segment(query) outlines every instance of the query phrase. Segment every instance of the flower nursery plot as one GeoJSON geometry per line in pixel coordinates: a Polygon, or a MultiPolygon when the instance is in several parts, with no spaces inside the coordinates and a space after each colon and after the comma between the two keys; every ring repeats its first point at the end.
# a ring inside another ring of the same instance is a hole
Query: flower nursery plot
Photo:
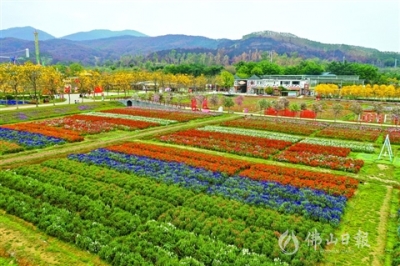
{"type": "Polygon", "coordinates": [[[187,130],[159,137],[159,140],[164,142],[197,147],[213,150],[232,153],[242,155],[263,158],[267,159],[268,158],[279,151],[284,149],[292,144],[292,142],[281,140],[270,139],[259,137],[248,136],[239,134],[216,132],[195,129],[193,130],[187,130]]]}
{"type": "Polygon", "coordinates": [[[266,159],[273,159],[278,161],[320,167],[357,173],[365,163],[362,160],[345,157],[349,155],[351,148],[347,147],[333,146],[301,142],[296,144],[302,138],[279,133],[269,133],[271,132],[236,128],[232,127],[206,126],[208,127],[192,130],[183,131],[159,137],[158,139],[163,142],[192,146],[212,150],[266,159]]]}
{"type": "Polygon", "coordinates": [[[305,120],[298,120],[275,118],[277,119],[262,117],[263,118],[247,117],[225,122],[221,124],[222,126],[242,128],[256,129],[263,130],[294,134],[301,135],[309,135],[328,126],[330,124],[320,122],[305,120]]]}
{"type": "Polygon", "coordinates": [[[183,149],[179,149],[157,145],[137,143],[125,143],[125,144],[107,147],[108,150],[123,153],[149,157],[151,158],[174,162],[182,162],[188,165],[195,166],[201,165],[205,169],[213,171],[218,171],[227,174],[232,175],[240,170],[240,169],[249,167],[249,163],[245,161],[225,158],[225,157],[211,155],[187,150],[183,149]]]}
{"type": "MultiPolygon", "coordinates": [[[[16,144],[27,149],[41,148],[66,143],[64,139],[53,137],[48,136],[37,133],[32,133],[24,131],[15,130],[7,128],[0,127],[0,138],[2,141],[11,142],[16,144]]],[[[19,151],[18,149],[14,151],[19,151]]]]}
{"type": "Polygon", "coordinates": [[[92,102],[90,103],[81,104],[77,105],[75,104],[68,105],[47,107],[35,108],[20,110],[6,111],[0,114],[0,124],[8,124],[13,123],[26,122],[32,120],[61,116],[89,111],[101,110],[106,108],[114,108],[122,105],[118,102],[92,102]]]}
{"type": "Polygon", "coordinates": [[[316,136],[323,137],[341,139],[349,140],[364,141],[372,142],[376,141],[379,136],[380,136],[382,132],[382,128],[361,125],[345,124],[333,124],[326,128],[325,128],[317,133],[316,136]]]}
{"type": "Polygon", "coordinates": [[[54,127],[59,128],[69,129],[79,133],[83,135],[88,134],[96,134],[110,131],[118,129],[123,130],[138,130],[161,125],[158,123],[147,121],[136,120],[121,118],[113,117],[97,116],[93,114],[88,115],[84,114],[83,115],[79,114],[51,120],[41,122],[37,122],[41,125],[54,127]]]}
{"type": "Polygon", "coordinates": [[[358,159],[348,158],[345,157],[350,153],[350,148],[337,147],[331,146],[322,145],[305,143],[297,143],[284,151],[274,156],[274,159],[280,161],[306,165],[323,167],[328,168],[335,170],[340,170],[358,173],[364,163],[364,161],[358,159]]]}
{"type": "Polygon", "coordinates": [[[153,109],[144,109],[133,107],[127,108],[121,108],[101,111],[105,113],[120,114],[135,116],[146,117],[158,118],[175,121],[181,122],[185,122],[190,120],[208,117],[218,115],[216,114],[204,113],[188,111],[180,110],[175,110],[153,109]]]}
{"type": "Polygon", "coordinates": [[[65,129],[46,125],[45,122],[31,122],[27,123],[22,123],[9,125],[5,125],[0,128],[2,128],[32,133],[40,134],[45,136],[63,139],[70,142],[82,141],[83,139],[78,132],[69,129],[65,129]]]}
{"type": "Polygon", "coordinates": [[[64,117],[32,122],[4,125],[0,127],[0,140],[14,143],[19,145],[23,148],[13,149],[7,149],[6,153],[17,152],[24,149],[39,148],[50,146],[57,144],[63,144],[67,142],[78,142],[84,140],[84,135],[93,134],[97,134],[119,129],[120,130],[139,130],[162,125],[167,125],[176,121],[167,120],[158,118],[154,118],[134,116],[120,115],[96,112],[91,112],[86,114],[77,114],[64,117]]]}
{"type": "MultiPolygon", "coordinates": [[[[130,142],[95,150],[86,154],[72,154],[66,159],[47,160],[39,164],[23,166],[10,171],[0,171],[0,207],[33,224],[48,234],[74,244],[81,249],[97,254],[104,260],[113,265],[200,263],[211,265],[220,262],[238,265],[252,264],[259,265],[271,264],[278,258],[283,262],[299,265],[312,265],[322,261],[321,250],[302,244],[297,254],[289,256],[283,254],[278,244],[279,237],[287,230],[295,231],[299,241],[305,241],[312,230],[316,230],[324,237],[329,237],[339,224],[347,202],[357,188],[358,181],[348,177],[259,164],[191,151],[152,144],[130,142]],[[121,256],[122,249],[125,255],[121,256]]],[[[321,248],[325,247],[326,243],[321,243],[321,248]]]]}
{"type": "Polygon", "coordinates": [[[287,141],[292,142],[296,142],[303,139],[304,137],[292,135],[290,134],[278,133],[274,132],[257,130],[240,128],[231,127],[213,126],[206,126],[203,128],[198,129],[201,130],[212,132],[218,132],[222,133],[235,134],[248,136],[259,137],[270,139],[287,141]]]}
{"type": "Polygon", "coordinates": [[[315,144],[325,146],[330,146],[348,148],[352,151],[357,152],[373,153],[375,150],[374,145],[371,143],[361,142],[347,141],[331,139],[315,138],[308,137],[300,142],[304,143],[315,144]]]}

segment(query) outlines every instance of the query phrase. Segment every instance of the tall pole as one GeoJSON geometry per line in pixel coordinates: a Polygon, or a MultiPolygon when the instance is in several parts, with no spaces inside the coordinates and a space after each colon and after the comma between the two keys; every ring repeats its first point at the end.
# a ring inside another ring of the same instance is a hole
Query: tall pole
{"type": "Polygon", "coordinates": [[[39,48],[38,33],[35,29],[34,35],[35,39],[35,46],[36,62],[39,66],[40,65],[40,61],[39,48]]]}

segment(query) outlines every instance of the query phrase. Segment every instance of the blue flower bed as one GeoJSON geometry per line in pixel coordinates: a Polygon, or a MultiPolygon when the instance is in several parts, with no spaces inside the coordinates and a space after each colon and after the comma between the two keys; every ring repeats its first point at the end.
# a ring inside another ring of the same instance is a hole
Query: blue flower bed
{"type": "MultiPolygon", "coordinates": [[[[24,101],[8,100],[0,100],[0,104],[3,105],[16,105],[18,103],[20,105],[24,104],[24,101]]],[[[26,101],[25,102],[26,104],[26,101]]]]}
{"type": "Polygon", "coordinates": [[[175,184],[198,192],[202,192],[213,195],[217,195],[251,204],[264,206],[284,213],[293,214],[298,214],[316,220],[324,222],[328,222],[333,225],[338,225],[346,204],[347,199],[342,196],[335,196],[329,195],[322,191],[304,188],[298,188],[288,185],[283,185],[273,182],[261,182],[238,176],[228,177],[218,172],[214,172],[201,168],[189,166],[183,163],[167,162],[142,156],[130,155],[110,151],[106,149],[98,149],[86,154],[71,154],[67,158],[82,162],[104,166],[122,172],[133,173],[137,175],[146,177],[170,184],[175,184]]]}
{"type": "Polygon", "coordinates": [[[0,127],[0,139],[12,142],[17,143],[27,148],[40,148],[53,145],[66,143],[66,141],[58,138],[45,136],[40,134],[14,130],[0,127]]]}

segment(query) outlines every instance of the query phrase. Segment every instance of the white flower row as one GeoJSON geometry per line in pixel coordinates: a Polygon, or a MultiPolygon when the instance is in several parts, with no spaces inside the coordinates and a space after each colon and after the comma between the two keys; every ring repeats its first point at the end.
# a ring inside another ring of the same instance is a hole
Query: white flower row
{"type": "Polygon", "coordinates": [[[353,151],[363,152],[372,153],[374,152],[374,147],[372,143],[362,143],[352,142],[340,140],[329,139],[311,138],[307,138],[300,142],[304,143],[321,145],[328,146],[333,146],[337,147],[350,148],[352,152],[353,151]]]}
{"type": "Polygon", "coordinates": [[[213,132],[225,133],[243,135],[256,137],[260,137],[270,139],[281,140],[291,142],[296,142],[303,139],[303,137],[286,134],[273,132],[263,131],[260,130],[246,129],[230,127],[214,126],[206,126],[203,128],[198,129],[201,130],[213,132]]]}
{"type": "Polygon", "coordinates": [[[164,119],[158,118],[154,118],[148,117],[136,116],[121,114],[108,113],[96,112],[91,112],[87,113],[84,113],[84,115],[89,115],[102,117],[117,118],[133,120],[137,121],[152,122],[157,123],[162,125],[166,125],[174,123],[176,123],[179,121],[173,120],[164,119]]]}

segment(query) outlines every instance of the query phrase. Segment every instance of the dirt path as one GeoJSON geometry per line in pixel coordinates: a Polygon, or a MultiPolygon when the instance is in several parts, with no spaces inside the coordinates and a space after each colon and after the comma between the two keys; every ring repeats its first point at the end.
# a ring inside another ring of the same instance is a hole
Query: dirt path
{"type": "Polygon", "coordinates": [[[373,176],[368,176],[365,178],[378,181],[384,184],[389,185],[400,186],[400,182],[392,180],[388,180],[380,178],[373,176]]]}
{"type": "Polygon", "coordinates": [[[382,259],[380,259],[380,255],[385,254],[385,250],[387,235],[387,230],[388,222],[390,211],[390,202],[392,195],[393,191],[393,187],[389,186],[387,186],[387,192],[384,199],[383,203],[379,211],[380,219],[379,224],[377,229],[378,233],[378,235],[376,247],[372,253],[373,257],[373,260],[372,265],[374,266],[378,266],[383,265],[382,259]]]}

